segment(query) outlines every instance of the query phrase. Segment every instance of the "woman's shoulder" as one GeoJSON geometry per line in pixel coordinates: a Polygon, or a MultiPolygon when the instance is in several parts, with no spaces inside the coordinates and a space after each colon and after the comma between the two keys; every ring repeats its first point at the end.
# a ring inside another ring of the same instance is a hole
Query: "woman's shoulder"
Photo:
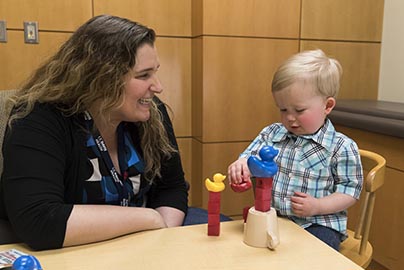
{"type": "Polygon", "coordinates": [[[63,118],[61,112],[57,107],[56,105],[48,103],[42,103],[38,102],[33,105],[33,107],[31,111],[30,111],[28,115],[21,119],[29,119],[29,120],[33,119],[44,118],[44,119],[51,118],[63,118]]]}
{"type": "Polygon", "coordinates": [[[28,115],[23,118],[16,120],[13,126],[17,128],[19,127],[38,128],[47,128],[55,130],[65,130],[70,128],[73,124],[78,122],[79,117],[76,115],[70,116],[64,113],[56,104],[46,103],[36,103],[31,111],[28,115]]]}

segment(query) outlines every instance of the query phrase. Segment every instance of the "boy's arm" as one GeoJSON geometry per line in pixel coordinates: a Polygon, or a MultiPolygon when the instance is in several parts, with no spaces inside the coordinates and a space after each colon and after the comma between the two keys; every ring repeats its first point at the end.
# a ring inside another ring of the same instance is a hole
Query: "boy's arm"
{"type": "Polygon", "coordinates": [[[251,181],[250,178],[250,172],[247,163],[248,158],[255,152],[257,152],[265,142],[262,138],[263,138],[262,134],[267,128],[266,126],[260,133],[240,155],[238,159],[229,165],[228,170],[228,179],[230,184],[239,184],[243,182],[247,182],[251,181]]]}
{"type": "Polygon", "coordinates": [[[358,148],[355,142],[351,141],[346,146],[342,148],[335,163],[333,174],[335,179],[335,192],[327,196],[320,198],[311,197],[311,195],[300,192],[295,192],[294,196],[291,197],[292,211],[298,216],[306,216],[323,215],[335,213],[345,210],[354,204],[359,199],[363,182],[363,178],[362,167],[358,148]]]}
{"type": "Polygon", "coordinates": [[[265,127],[242,153],[240,154],[238,159],[228,166],[228,176],[229,182],[235,184],[239,184],[243,182],[250,182],[250,172],[247,163],[248,158],[254,155],[258,155],[259,150],[265,145],[273,145],[271,139],[281,128],[281,124],[272,124],[272,125],[265,127]]]}
{"type": "Polygon", "coordinates": [[[283,132],[286,132],[286,128],[282,128],[282,124],[276,123],[268,126],[262,129],[261,131],[245,150],[239,155],[239,158],[244,158],[248,159],[249,157],[254,155],[258,155],[259,150],[264,146],[267,145],[273,145],[272,139],[276,136],[282,136],[283,132]]]}
{"type": "Polygon", "coordinates": [[[308,194],[300,192],[295,192],[294,196],[291,197],[292,209],[294,213],[298,216],[304,217],[318,215],[325,215],[339,212],[344,210],[348,208],[354,204],[357,200],[351,196],[346,194],[336,192],[328,196],[320,198],[315,198],[308,194]]]}

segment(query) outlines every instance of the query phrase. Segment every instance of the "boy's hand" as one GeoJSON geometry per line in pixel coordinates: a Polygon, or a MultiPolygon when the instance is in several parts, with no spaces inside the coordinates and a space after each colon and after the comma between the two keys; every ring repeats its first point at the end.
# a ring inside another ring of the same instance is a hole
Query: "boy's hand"
{"type": "Polygon", "coordinates": [[[344,194],[336,192],[330,195],[320,198],[315,198],[308,194],[296,191],[291,198],[291,207],[293,212],[298,216],[304,217],[318,215],[325,215],[342,211],[347,209],[356,202],[356,199],[347,194],[344,194]]]}
{"type": "Polygon", "coordinates": [[[228,177],[230,184],[240,184],[243,182],[251,182],[250,177],[250,171],[249,171],[246,158],[241,158],[229,165],[228,170],[228,177]]]}
{"type": "Polygon", "coordinates": [[[296,216],[303,217],[313,216],[318,214],[318,209],[319,199],[315,198],[308,194],[296,191],[292,197],[291,198],[291,204],[292,210],[296,216]]]}

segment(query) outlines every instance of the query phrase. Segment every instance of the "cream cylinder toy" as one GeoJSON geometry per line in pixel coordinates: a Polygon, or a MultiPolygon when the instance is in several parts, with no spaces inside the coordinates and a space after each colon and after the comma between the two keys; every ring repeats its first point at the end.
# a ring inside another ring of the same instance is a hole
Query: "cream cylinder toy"
{"type": "Polygon", "coordinates": [[[244,225],[244,241],[247,245],[255,247],[267,247],[271,249],[275,249],[280,243],[280,239],[278,229],[277,217],[275,209],[273,208],[266,212],[258,211],[253,207],[251,207],[248,212],[247,222],[244,225]]]}
{"type": "MultiPolygon", "coordinates": [[[[265,146],[258,152],[261,160],[254,156],[250,157],[247,162],[251,175],[256,178],[255,191],[255,202],[254,207],[249,208],[244,218],[245,219],[244,230],[244,242],[248,245],[255,247],[267,247],[274,250],[280,243],[280,238],[278,230],[277,215],[275,209],[270,207],[271,205],[272,187],[273,177],[276,173],[278,168],[276,164],[273,160],[279,151],[270,146],[265,146]]],[[[238,192],[242,191],[242,186],[245,186],[244,190],[248,189],[243,182],[237,186],[231,187],[238,192]]]]}

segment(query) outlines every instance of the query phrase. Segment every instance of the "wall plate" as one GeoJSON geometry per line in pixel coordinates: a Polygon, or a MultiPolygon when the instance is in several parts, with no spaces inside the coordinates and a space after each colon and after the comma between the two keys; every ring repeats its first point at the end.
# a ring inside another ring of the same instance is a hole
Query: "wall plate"
{"type": "Polygon", "coordinates": [[[38,28],[38,22],[37,22],[27,21],[29,22],[24,22],[24,37],[25,43],[33,44],[37,44],[39,43],[38,28]]]}
{"type": "Polygon", "coordinates": [[[6,21],[4,20],[0,20],[0,42],[2,42],[6,43],[7,41],[7,32],[6,21]]]}

